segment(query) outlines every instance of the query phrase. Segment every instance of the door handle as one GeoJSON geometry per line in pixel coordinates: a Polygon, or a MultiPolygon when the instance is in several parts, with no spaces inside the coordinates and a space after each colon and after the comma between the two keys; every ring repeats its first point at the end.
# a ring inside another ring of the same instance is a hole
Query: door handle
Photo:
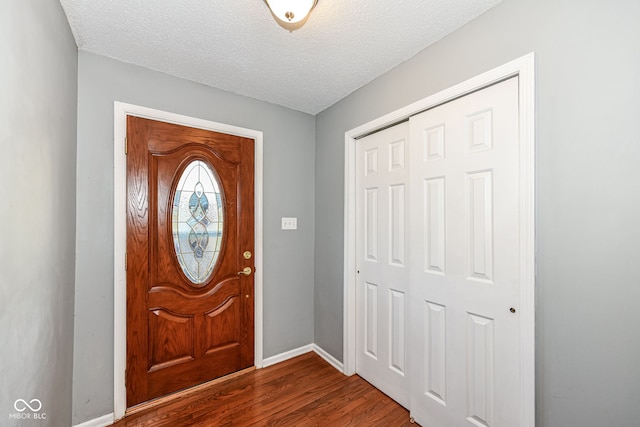
{"type": "Polygon", "coordinates": [[[248,276],[251,275],[252,271],[252,268],[250,267],[245,267],[243,270],[238,272],[237,274],[240,275],[244,275],[248,276]]]}

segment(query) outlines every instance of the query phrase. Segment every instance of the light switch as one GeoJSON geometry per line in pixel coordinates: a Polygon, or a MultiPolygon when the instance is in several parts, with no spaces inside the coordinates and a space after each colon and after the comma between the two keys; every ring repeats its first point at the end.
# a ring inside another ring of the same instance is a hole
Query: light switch
{"type": "Polygon", "coordinates": [[[296,230],[297,228],[297,218],[295,217],[282,217],[282,227],[281,225],[282,230],[296,230]]]}

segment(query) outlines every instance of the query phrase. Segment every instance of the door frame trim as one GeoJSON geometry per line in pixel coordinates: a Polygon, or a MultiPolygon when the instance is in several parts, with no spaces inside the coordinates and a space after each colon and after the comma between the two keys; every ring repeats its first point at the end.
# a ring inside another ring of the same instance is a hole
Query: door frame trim
{"type": "Polygon", "coordinates": [[[254,139],[255,143],[254,174],[255,184],[255,238],[254,259],[255,265],[254,284],[255,288],[254,339],[255,343],[254,364],[256,368],[262,368],[263,364],[263,132],[149,108],[115,101],[114,106],[114,417],[116,421],[125,415],[126,405],[125,373],[126,367],[126,277],[125,264],[126,242],[126,157],[125,153],[126,125],[126,116],[135,116],[254,139]]]}
{"type": "Polygon", "coordinates": [[[523,427],[534,427],[535,423],[535,168],[535,56],[533,52],[524,56],[383,116],[345,132],[345,187],[344,210],[344,276],[343,280],[344,300],[343,353],[344,374],[351,375],[356,373],[356,208],[356,139],[405,120],[411,116],[514,76],[519,76],[519,103],[520,185],[521,196],[520,213],[520,281],[522,286],[520,301],[521,335],[520,347],[521,361],[521,404],[523,427]]]}

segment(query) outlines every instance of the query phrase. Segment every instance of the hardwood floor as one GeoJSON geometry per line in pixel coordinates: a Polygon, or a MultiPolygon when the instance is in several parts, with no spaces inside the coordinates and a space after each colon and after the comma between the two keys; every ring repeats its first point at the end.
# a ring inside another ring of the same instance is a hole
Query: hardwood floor
{"type": "Polygon", "coordinates": [[[305,426],[418,426],[410,423],[408,411],[358,376],[346,377],[313,352],[303,355],[264,369],[251,371],[229,380],[211,386],[192,394],[134,414],[112,425],[118,427],[147,426],[305,426]]]}

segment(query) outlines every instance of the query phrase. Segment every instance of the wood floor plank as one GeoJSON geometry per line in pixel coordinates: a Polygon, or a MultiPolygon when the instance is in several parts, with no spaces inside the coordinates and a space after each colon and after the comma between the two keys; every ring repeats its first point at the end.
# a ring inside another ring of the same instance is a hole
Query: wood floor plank
{"type": "Polygon", "coordinates": [[[185,427],[192,426],[215,427],[239,426],[246,427],[294,426],[298,427],[329,426],[343,427],[352,426],[418,426],[410,423],[408,411],[358,376],[346,377],[313,352],[263,369],[252,371],[188,395],[131,415],[115,423],[114,427],[185,427]]]}
{"type": "Polygon", "coordinates": [[[370,386],[357,378],[344,379],[337,383],[338,387],[328,392],[316,391],[313,397],[307,404],[287,413],[276,419],[274,425],[278,425],[289,424],[293,425],[300,424],[303,420],[307,421],[322,422],[332,413],[342,406],[349,403],[350,399],[359,399],[364,395],[370,386]]]}
{"type": "Polygon", "coordinates": [[[279,412],[300,404],[309,394],[309,386],[312,384],[318,387],[332,384],[332,374],[336,371],[329,366],[314,366],[312,370],[299,372],[297,375],[288,376],[286,381],[280,382],[280,386],[266,394],[262,393],[263,388],[256,388],[256,397],[252,400],[250,405],[244,405],[242,411],[237,411],[220,420],[223,422],[232,421],[238,425],[249,425],[259,423],[274,416],[279,412]]]}
{"type": "Polygon", "coordinates": [[[267,402],[262,402],[261,406],[255,408],[259,413],[249,417],[239,417],[234,420],[241,425],[269,425],[269,421],[263,424],[263,420],[275,419],[281,417],[278,414],[291,412],[296,409],[307,404],[317,398],[318,394],[332,392],[340,387],[331,376],[328,375],[323,377],[314,379],[310,378],[305,383],[299,383],[298,387],[287,388],[286,392],[279,394],[278,398],[267,402]]]}

